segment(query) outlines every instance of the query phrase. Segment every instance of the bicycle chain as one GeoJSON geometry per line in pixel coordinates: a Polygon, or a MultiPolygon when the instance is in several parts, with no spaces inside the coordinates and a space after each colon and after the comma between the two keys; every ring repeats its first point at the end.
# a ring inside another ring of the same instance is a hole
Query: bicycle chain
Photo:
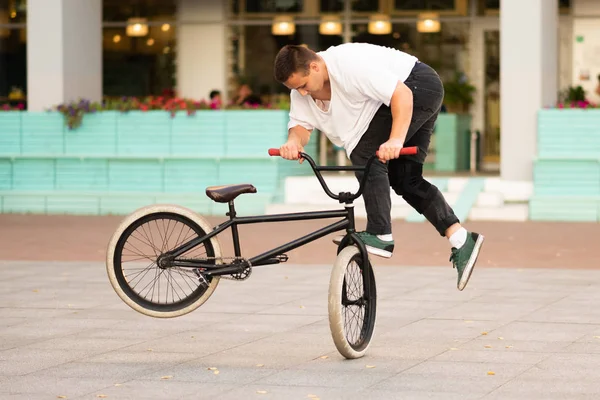
{"type": "MultiPolygon", "coordinates": [[[[233,274],[229,275],[221,275],[220,278],[223,279],[238,281],[243,281],[249,278],[252,272],[252,266],[248,259],[243,258],[231,257],[206,257],[202,259],[211,260],[219,260],[223,263],[223,260],[236,260],[245,261],[248,265],[244,270],[238,273],[233,274]]],[[[206,279],[201,272],[199,277],[201,277],[205,282],[207,285],[206,279]]]]}

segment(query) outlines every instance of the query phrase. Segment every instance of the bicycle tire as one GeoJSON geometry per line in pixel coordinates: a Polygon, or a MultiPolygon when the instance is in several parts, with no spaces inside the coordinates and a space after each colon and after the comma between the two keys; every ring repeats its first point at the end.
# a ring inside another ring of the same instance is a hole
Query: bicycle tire
{"type": "MultiPolygon", "coordinates": [[[[145,221],[152,221],[153,217],[163,216],[171,218],[180,222],[192,229],[197,236],[203,235],[212,230],[211,226],[204,218],[193,211],[181,206],[166,204],[157,204],[140,208],[126,217],[115,231],[108,245],[106,260],[106,265],[109,282],[121,300],[134,310],[145,315],[158,318],[171,318],[181,316],[190,313],[206,302],[213,293],[219,282],[218,276],[206,280],[207,284],[202,284],[199,277],[199,283],[205,287],[199,286],[192,294],[171,304],[160,304],[143,298],[135,292],[126,278],[122,266],[122,254],[127,238],[135,232],[134,228],[141,225],[145,221]]],[[[220,264],[221,248],[219,239],[215,236],[203,244],[209,257],[214,258],[216,264],[220,264]]],[[[160,269],[156,265],[156,270],[160,269]]]]}
{"type": "Polygon", "coordinates": [[[370,285],[366,288],[362,273],[363,258],[357,246],[347,246],[338,255],[332,269],[330,280],[328,302],[329,321],[332,338],[337,349],[341,355],[348,359],[355,359],[364,356],[368,349],[375,329],[377,292],[375,277],[372,266],[368,265],[370,285]],[[346,321],[345,315],[348,308],[356,305],[349,305],[348,286],[353,286],[348,284],[348,269],[353,264],[357,264],[359,273],[354,275],[360,276],[362,291],[361,297],[354,300],[364,302],[364,317],[358,328],[349,327],[346,321]],[[349,338],[349,334],[356,333],[358,329],[359,337],[355,340],[349,338]]]}

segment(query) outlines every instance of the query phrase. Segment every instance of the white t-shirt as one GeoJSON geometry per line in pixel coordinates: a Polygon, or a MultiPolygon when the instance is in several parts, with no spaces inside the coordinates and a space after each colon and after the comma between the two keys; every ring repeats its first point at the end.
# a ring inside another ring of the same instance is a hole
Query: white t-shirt
{"type": "Polygon", "coordinates": [[[288,129],[299,125],[311,131],[316,128],[323,132],[336,146],[345,147],[348,157],[366,130],[374,115],[382,104],[389,105],[398,81],[405,82],[418,59],[411,55],[392,48],[363,43],[345,43],[317,53],[323,58],[327,67],[331,86],[331,101],[314,100],[310,95],[302,96],[295,88],[290,93],[291,101],[288,129]]]}

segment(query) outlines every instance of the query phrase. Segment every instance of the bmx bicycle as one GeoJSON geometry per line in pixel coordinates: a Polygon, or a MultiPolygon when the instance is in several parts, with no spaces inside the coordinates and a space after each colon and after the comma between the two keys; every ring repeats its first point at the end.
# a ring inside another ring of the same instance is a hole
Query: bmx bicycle
{"type": "MultiPolygon", "coordinates": [[[[375,277],[366,247],[355,231],[354,200],[362,195],[370,168],[377,155],[372,156],[364,166],[318,166],[308,154],[300,152],[300,157],[309,163],[326,194],[344,204],[344,208],[335,210],[238,217],[235,210],[234,201],[241,194],[257,192],[252,184],[243,184],[208,187],[205,194],[214,201],[228,204],[227,220],[213,228],[205,218],[188,208],[170,204],[156,204],[140,208],[125,217],[114,233],[108,245],[106,266],[110,284],[121,299],[134,310],[150,317],[169,318],[185,315],[196,309],[207,301],[215,290],[221,278],[243,281],[249,277],[254,267],[277,264],[288,261],[287,252],[337,231],[347,230],[338,247],[336,259],[331,272],[328,296],[328,310],[330,330],[336,348],[344,357],[349,359],[362,357],[368,349],[375,328],[377,293],[375,277]],[[237,225],[259,223],[321,219],[342,218],[322,228],[285,244],[250,258],[242,257],[237,225]],[[364,173],[357,193],[343,192],[332,194],[322,175],[322,171],[362,171],[364,173]],[[217,235],[231,227],[234,255],[226,258],[222,253],[220,241],[217,235]]],[[[418,147],[403,148],[400,155],[417,154],[418,147]]],[[[279,156],[279,149],[269,149],[269,156],[279,156]]]]}

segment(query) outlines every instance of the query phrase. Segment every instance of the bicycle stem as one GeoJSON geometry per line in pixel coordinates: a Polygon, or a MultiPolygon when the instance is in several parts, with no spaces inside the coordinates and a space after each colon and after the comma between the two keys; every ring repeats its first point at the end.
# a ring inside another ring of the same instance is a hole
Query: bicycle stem
{"type": "Polygon", "coordinates": [[[327,167],[317,166],[314,160],[306,153],[300,152],[300,158],[304,159],[309,163],[322,187],[328,196],[343,203],[350,203],[362,195],[371,165],[376,160],[376,155],[371,156],[364,167],[327,167]],[[337,195],[332,192],[328,187],[322,176],[321,172],[326,170],[333,171],[364,171],[364,174],[360,182],[358,191],[354,194],[350,193],[341,193],[337,195]],[[343,195],[347,194],[347,196],[343,195]]]}

